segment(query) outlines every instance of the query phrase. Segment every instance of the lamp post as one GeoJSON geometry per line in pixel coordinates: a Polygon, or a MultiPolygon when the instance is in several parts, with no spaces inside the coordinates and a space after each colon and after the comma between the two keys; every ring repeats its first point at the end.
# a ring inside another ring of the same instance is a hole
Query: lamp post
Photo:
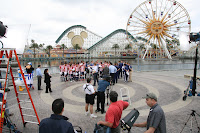
{"type": "Polygon", "coordinates": [[[138,63],[138,71],[140,71],[140,67],[139,60],[140,51],[140,47],[138,45],[138,58],[137,63],[138,61],[137,65],[138,63]]]}
{"type": "Polygon", "coordinates": [[[194,69],[193,82],[192,90],[192,94],[194,97],[196,93],[195,89],[196,91],[196,76],[197,70],[197,66],[198,56],[197,58],[198,54],[198,45],[200,44],[197,43],[196,51],[195,56],[195,64],[194,69]]]}

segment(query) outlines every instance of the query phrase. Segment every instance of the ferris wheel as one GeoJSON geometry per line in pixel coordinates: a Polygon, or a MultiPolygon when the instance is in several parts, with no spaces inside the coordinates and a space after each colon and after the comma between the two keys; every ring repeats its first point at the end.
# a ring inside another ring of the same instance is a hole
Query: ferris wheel
{"type": "Polygon", "coordinates": [[[179,33],[180,31],[185,32],[189,35],[191,28],[191,21],[189,15],[187,11],[181,4],[176,1],[172,0],[147,0],[142,3],[134,9],[134,10],[131,14],[128,20],[126,29],[127,33],[131,33],[126,35],[128,40],[132,39],[131,38],[131,35],[137,38],[143,38],[147,41],[145,42],[146,50],[143,59],[144,59],[151,44],[154,44],[161,49],[162,48],[165,52],[169,59],[171,59],[171,55],[170,55],[166,45],[166,40],[174,40],[179,41],[179,33]]]}

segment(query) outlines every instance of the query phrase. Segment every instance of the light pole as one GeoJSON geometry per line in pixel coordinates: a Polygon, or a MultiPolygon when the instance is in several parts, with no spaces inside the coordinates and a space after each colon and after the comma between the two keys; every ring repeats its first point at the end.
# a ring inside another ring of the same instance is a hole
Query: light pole
{"type": "Polygon", "coordinates": [[[137,63],[138,61],[137,65],[138,63],[138,70],[140,73],[140,68],[139,59],[140,51],[140,47],[138,45],[138,53],[137,51],[138,55],[138,58],[137,63]]]}

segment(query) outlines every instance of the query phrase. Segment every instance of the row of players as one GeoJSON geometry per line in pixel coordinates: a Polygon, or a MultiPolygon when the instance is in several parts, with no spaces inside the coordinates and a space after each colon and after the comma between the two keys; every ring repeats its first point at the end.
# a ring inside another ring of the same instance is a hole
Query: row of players
{"type": "MultiPolygon", "coordinates": [[[[82,80],[86,79],[87,76],[91,77],[96,73],[101,77],[104,75],[110,75],[110,74],[112,70],[110,70],[110,66],[112,66],[112,63],[110,62],[105,61],[104,63],[102,62],[99,63],[98,61],[94,62],[93,61],[89,62],[86,62],[82,61],[79,63],[74,63],[68,62],[70,63],[65,62],[64,64],[62,61],[60,66],[59,66],[61,78],[64,81],[68,81],[68,77],[71,82],[74,81],[82,80]]],[[[115,63],[113,72],[114,70],[115,75],[112,80],[116,80],[121,77],[121,79],[123,74],[124,76],[124,80],[125,82],[128,81],[128,77],[129,77],[129,81],[132,81],[131,76],[132,66],[129,64],[125,62],[123,64],[123,61],[119,61],[118,63],[115,63]],[[129,75],[130,73],[130,77],[129,75]]],[[[113,82],[118,82],[116,81],[115,81],[113,82]]]]}

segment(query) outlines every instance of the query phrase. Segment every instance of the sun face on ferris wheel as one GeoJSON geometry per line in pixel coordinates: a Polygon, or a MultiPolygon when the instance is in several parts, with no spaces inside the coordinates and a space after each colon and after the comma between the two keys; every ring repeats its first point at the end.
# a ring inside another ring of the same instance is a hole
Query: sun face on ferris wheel
{"type": "Polygon", "coordinates": [[[142,3],[138,6],[137,6],[130,16],[128,20],[127,26],[126,30],[131,33],[126,35],[129,40],[130,38],[130,34],[137,38],[145,38],[146,42],[145,41],[145,45],[152,45],[152,44],[156,45],[160,48],[166,49],[166,45],[165,42],[167,39],[170,40],[174,40],[178,41],[179,39],[179,33],[180,31],[190,33],[191,25],[191,21],[188,13],[184,7],[179,3],[177,1],[171,0],[147,0],[142,3]]]}

